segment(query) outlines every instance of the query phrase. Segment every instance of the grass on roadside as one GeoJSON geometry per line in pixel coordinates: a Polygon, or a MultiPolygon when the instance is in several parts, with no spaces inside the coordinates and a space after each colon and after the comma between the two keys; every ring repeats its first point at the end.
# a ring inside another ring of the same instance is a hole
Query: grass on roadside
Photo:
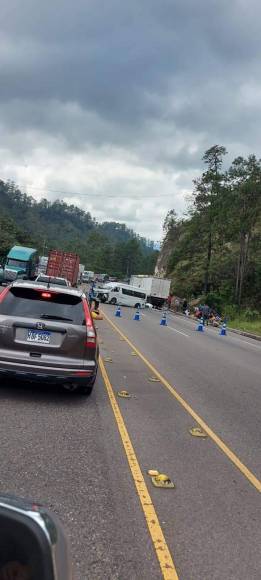
{"type": "Polygon", "coordinates": [[[242,317],[238,317],[231,320],[229,318],[228,323],[229,327],[252,333],[255,334],[261,335],[261,318],[257,320],[251,321],[244,320],[246,319],[242,317]]]}

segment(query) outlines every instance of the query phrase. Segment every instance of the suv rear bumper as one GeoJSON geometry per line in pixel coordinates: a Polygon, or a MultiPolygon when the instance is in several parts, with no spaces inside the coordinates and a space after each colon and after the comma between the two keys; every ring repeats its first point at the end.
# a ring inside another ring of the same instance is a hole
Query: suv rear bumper
{"type": "Polygon", "coordinates": [[[79,385],[85,385],[94,381],[97,373],[97,364],[93,364],[92,366],[81,369],[65,369],[46,367],[42,367],[37,365],[31,366],[27,364],[18,364],[0,361],[0,378],[2,376],[35,382],[59,384],[73,383],[79,385]]]}

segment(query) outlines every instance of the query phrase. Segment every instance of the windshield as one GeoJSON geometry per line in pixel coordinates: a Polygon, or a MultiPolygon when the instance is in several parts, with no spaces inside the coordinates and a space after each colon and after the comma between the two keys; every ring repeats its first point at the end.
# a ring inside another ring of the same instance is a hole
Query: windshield
{"type": "Polygon", "coordinates": [[[59,291],[54,293],[45,291],[43,292],[29,288],[13,287],[7,294],[0,306],[0,314],[30,318],[50,318],[58,320],[59,318],[78,325],[82,325],[85,321],[84,312],[81,297],[70,294],[60,293],[59,291]],[[47,298],[43,296],[47,294],[51,295],[47,298]]]}
{"type": "Polygon", "coordinates": [[[37,282],[41,282],[53,284],[65,286],[69,285],[68,284],[66,280],[62,278],[58,278],[46,276],[38,276],[37,281],[37,282]]]}
{"type": "Polygon", "coordinates": [[[7,265],[9,266],[13,266],[18,267],[24,269],[26,269],[27,262],[26,261],[18,260],[10,258],[7,261],[7,265]]]}

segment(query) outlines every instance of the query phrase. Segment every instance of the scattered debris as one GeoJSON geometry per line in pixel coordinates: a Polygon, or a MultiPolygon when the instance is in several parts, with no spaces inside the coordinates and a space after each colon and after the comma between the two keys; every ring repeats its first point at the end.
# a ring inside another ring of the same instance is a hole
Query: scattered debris
{"type": "Polygon", "coordinates": [[[147,471],[147,474],[152,477],[152,476],[156,476],[160,474],[159,473],[158,470],[151,469],[147,471]]]}
{"type": "Polygon", "coordinates": [[[131,398],[131,396],[129,392],[125,390],[122,390],[118,392],[117,395],[122,398],[131,398]]]}
{"type": "Polygon", "coordinates": [[[203,430],[202,428],[198,426],[199,427],[194,427],[188,430],[192,436],[198,437],[205,438],[207,437],[207,435],[203,430]]]}
{"type": "Polygon", "coordinates": [[[152,477],[152,482],[155,487],[162,488],[171,488],[171,489],[175,488],[175,485],[167,475],[161,473],[157,475],[152,477]]]}
{"type": "Polygon", "coordinates": [[[151,478],[152,482],[155,487],[162,488],[171,488],[171,489],[175,488],[175,484],[171,481],[170,477],[165,474],[159,472],[158,470],[151,469],[147,471],[147,473],[151,478]]]}

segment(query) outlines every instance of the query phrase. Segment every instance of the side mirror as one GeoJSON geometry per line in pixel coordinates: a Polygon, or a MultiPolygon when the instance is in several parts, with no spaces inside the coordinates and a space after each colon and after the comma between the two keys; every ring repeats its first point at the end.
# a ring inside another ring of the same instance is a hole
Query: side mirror
{"type": "Polygon", "coordinates": [[[0,495],[0,580],[35,580],[72,580],[72,574],[67,542],[60,522],[49,510],[42,506],[29,501],[8,495],[0,495]]]}

